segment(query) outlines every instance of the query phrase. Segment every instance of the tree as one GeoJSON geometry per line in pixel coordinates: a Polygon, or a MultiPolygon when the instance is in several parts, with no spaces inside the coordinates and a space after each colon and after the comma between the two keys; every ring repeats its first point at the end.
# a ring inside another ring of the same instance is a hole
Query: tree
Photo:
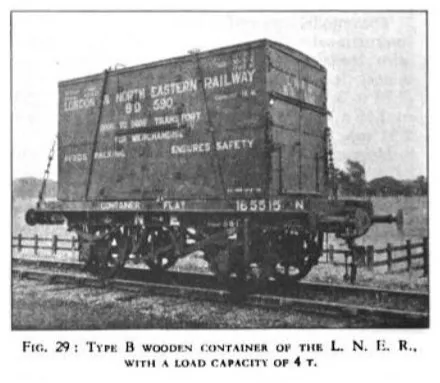
{"type": "Polygon", "coordinates": [[[374,196],[379,196],[400,195],[404,194],[404,195],[408,194],[408,188],[401,182],[392,177],[388,176],[372,179],[368,184],[367,190],[369,195],[374,196]]]}
{"type": "Polygon", "coordinates": [[[365,169],[360,162],[351,160],[346,160],[346,170],[336,169],[336,178],[339,192],[343,195],[358,196],[364,196],[366,193],[366,187],[367,185],[365,173],[365,169]]]}
{"type": "Polygon", "coordinates": [[[359,162],[348,159],[345,165],[345,169],[341,169],[335,168],[335,177],[337,189],[337,193],[343,196],[354,196],[359,197],[367,195],[372,196],[400,196],[427,195],[428,191],[428,181],[426,177],[421,175],[414,179],[410,180],[399,180],[389,176],[385,176],[373,179],[369,182],[366,181],[366,174],[364,166],[359,162]]]}
{"type": "Polygon", "coordinates": [[[352,194],[356,196],[364,196],[366,192],[366,182],[365,169],[362,164],[356,161],[347,160],[347,168],[350,179],[351,188],[352,190],[352,194]]]}
{"type": "Polygon", "coordinates": [[[427,195],[428,191],[428,182],[425,176],[421,175],[419,176],[418,176],[415,182],[416,182],[419,188],[420,194],[421,195],[427,195]]]}

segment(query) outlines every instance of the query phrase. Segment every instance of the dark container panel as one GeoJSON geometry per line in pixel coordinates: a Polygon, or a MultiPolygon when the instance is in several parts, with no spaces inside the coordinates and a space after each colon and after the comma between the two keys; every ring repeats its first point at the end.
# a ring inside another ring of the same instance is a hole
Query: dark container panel
{"type": "Polygon", "coordinates": [[[186,198],[224,198],[224,190],[233,192],[244,188],[262,192],[265,182],[266,160],[264,139],[266,94],[265,89],[265,45],[261,42],[218,51],[214,54],[201,54],[198,59],[192,56],[110,73],[107,79],[102,75],[60,83],[60,149],[59,196],[60,200],[101,199],[186,198]],[[88,158],[78,167],[74,162],[62,162],[67,152],[88,158]],[[91,160],[94,133],[99,123],[99,130],[93,164],[91,160]],[[99,120],[100,94],[105,83],[105,88],[101,116],[99,120]],[[84,174],[92,166],[89,193],[86,197],[88,176],[84,174]],[[214,132],[216,144],[214,144],[211,128],[214,132]]]}
{"type": "Polygon", "coordinates": [[[271,98],[270,106],[271,126],[271,138],[278,153],[272,157],[272,168],[276,175],[272,177],[272,193],[278,189],[280,193],[321,193],[326,194],[325,185],[325,158],[326,154],[325,129],[327,124],[326,115],[326,72],[324,68],[313,60],[293,50],[289,50],[278,44],[270,44],[268,51],[268,67],[267,82],[268,92],[271,98]]]}
{"type": "Polygon", "coordinates": [[[182,199],[225,199],[243,196],[254,197],[302,192],[324,193],[325,178],[326,74],[325,68],[311,58],[283,45],[265,40],[254,42],[159,62],[81,78],[60,83],[59,124],[59,199],[63,201],[107,200],[182,199]]]}

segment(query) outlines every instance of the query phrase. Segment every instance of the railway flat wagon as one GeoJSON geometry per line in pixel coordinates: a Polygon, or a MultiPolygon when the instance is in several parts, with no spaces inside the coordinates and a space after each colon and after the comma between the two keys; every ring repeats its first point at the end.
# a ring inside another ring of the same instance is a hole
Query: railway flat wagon
{"type": "Polygon", "coordinates": [[[287,46],[267,39],[204,52],[193,52],[185,56],[65,81],[59,83],[58,201],[48,203],[41,202],[26,215],[28,224],[47,224],[64,222],[79,235],[81,243],[80,256],[90,270],[106,277],[115,274],[130,256],[159,272],[169,268],[180,258],[196,250],[202,250],[208,263],[219,278],[230,283],[256,281],[263,285],[270,280],[295,281],[306,275],[322,253],[323,233],[332,232],[346,239],[351,247],[356,237],[364,235],[373,222],[393,222],[395,217],[374,215],[371,201],[337,200],[334,187],[330,133],[327,123],[326,69],[314,59],[287,46]]]}

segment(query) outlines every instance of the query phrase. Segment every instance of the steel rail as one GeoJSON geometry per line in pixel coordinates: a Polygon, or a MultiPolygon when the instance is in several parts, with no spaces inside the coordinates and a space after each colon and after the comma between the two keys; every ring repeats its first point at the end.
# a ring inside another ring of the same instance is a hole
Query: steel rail
{"type": "MultiPolygon", "coordinates": [[[[300,298],[291,296],[265,295],[256,294],[243,297],[238,301],[228,292],[216,286],[205,287],[184,285],[170,279],[166,281],[141,281],[134,279],[116,279],[104,281],[88,275],[79,273],[81,265],[77,263],[70,263],[52,262],[51,268],[60,266],[65,268],[66,272],[48,269],[44,270],[38,269],[38,267],[42,267],[41,262],[34,263],[37,268],[23,267],[23,262],[14,262],[13,276],[36,280],[42,280],[49,283],[61,283],[100,288],[107,287],[143,295],[161,295],[224,303],[233,303],[247,306],[281,310],[308,312],[327,316],[334,315],[340,315],[346,317],[360,317],[358,319],[378,321],[384,327],[396,326],[403,327],[428,327],[429,315],[425,310],[410,311],[366,305],[351,304],[300,298]]],[[[125,271],[140,271],[139,277],[146,270],[129,269],[125,271]]],[[[26,260],[27,266],[31,263],[26,260]]],[[[206,279],[202,279],[202,285],[206,279]]]]}
{"type": "MultiPolygon", "coordinates": [[[[317,282],[302,281],[291,286],[291,290],[287,291],[277,291],[277,293],[287,297],[298,296],[302,296],[305,294],[326,294],[328,298],[339,299],[342,297],[353,296],[360,297],[378,302],[394,300],[400,300],[405,302],[414,301],[427,310],[429,306],[429,294],[424,292],[385,289],[373,287],[346,285],[317,282]]],[[[119,278],[143,281],[159,282],[165,280],[181,284],[195,287],[200,286],[211,288],[219,288],[220,284],[212,273],[189,272],[168,270],[166,273],[158,275],[153,273],[147,268],[134,267],[126,266],[119,274],[119,278]]],[[[71,262],[48,260],[43,260],[32,258],[13,258],[13,264],[18,265],[57,268],[68,270],[81,270],[82,264],[75,262],[71,262]]],[[[276,291],[276,289],[269,286],[269,291],[276,291]]]]}

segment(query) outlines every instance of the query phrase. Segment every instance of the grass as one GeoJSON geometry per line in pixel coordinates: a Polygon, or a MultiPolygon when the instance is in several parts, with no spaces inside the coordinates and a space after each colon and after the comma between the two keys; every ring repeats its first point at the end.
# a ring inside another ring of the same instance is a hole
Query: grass
{"type": "MultiPolygon", "coordinates": [[[[429,288],[429,282],[427,277],[423,276],[423,270],[417,270],[409,272],[393,272],[389,273],[375,269],[375,271],[369,271],[364,268],[358,268],[356,280],[356,285],[362,286],[382,288],[386,289],[411,290],[427,292],[429,288]]],[[[307,281],[316,282],[333,283],[337,284],[344,283],[345,267],[339,267],[328,264],[320,264],[312,269],[312,270],[305,279],[307,281]]]]}

